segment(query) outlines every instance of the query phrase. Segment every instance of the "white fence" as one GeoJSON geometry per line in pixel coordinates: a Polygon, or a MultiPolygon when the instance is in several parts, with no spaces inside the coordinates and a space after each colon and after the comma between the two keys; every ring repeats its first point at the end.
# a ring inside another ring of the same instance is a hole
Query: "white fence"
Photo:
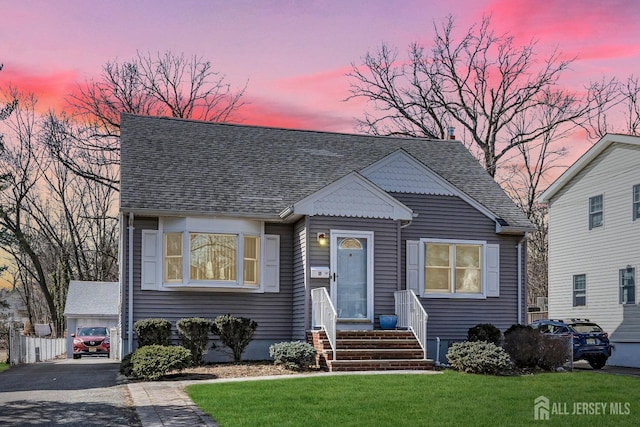
{"type": "Polygon", "coordinates": [[[9,334],[9,361],[11,365],[34,363],[44,361],[51,360],[61,355],[66,353],[66,338],[49,338],[25,336],[21,334],[19,330],[10,329],[9,334]]]}

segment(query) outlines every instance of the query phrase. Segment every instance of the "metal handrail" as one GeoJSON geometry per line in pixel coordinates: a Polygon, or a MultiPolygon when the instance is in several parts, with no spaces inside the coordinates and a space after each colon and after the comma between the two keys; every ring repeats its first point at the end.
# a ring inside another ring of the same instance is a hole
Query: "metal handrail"
{"type": "Polygon", "coordinates": [[[336,360],[336,334],[337,312],[334,307],[327,290],[324,286],[319,288],[312,289],[311,293],[312,303],[312,311],[313,327],[321,327],[325,332],[331,346],[333,355],[332,360],[336,360]]]}
{"type": "Polygon", "coordinates": [[[407,328],[412,331],[419,343],[424,353],[424,359],[427,359],[427,325],[428,315],[421,304],[419,299],[412,290],[403,290],[394,292],[395,304],[395,312],[398,318],[398,326],[407,328]]]}

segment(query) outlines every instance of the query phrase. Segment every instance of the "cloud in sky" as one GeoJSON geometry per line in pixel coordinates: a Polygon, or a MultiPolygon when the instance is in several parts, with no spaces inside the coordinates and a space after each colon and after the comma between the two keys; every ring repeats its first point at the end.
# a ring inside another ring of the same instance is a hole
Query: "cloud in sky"
{"type": "Polygon", "coordinates": [[[32,71],[19,66],[11,62],[6,62],[0,74],[0,88],[5,89],[11,86],[22,92],[27,94],[31,93],[35,94],[38,100],[37,108],[44,112],[51,108],[56,109],[62,109],[65,103],[64,98],[69,95],[75,86],[78,79],[77,72],[70,70],[54,72],[52,73],[32,71]]]}

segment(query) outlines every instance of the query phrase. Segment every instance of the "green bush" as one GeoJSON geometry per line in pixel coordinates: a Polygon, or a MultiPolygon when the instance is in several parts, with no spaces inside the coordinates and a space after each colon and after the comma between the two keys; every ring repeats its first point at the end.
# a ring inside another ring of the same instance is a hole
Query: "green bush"
{"type": "Polygon", "coordinates": [[[191,351],[192,359],[192,364],[196,366],[204,364],[204,356],[207,351],[207,346],[209,339],[208,335],[213,323],[210,319],[198,318],[184,318],[177,321],[177,329],[183,346],[191,351]]]}
{"type": "Polygon", "coordinates": [[[175,370],[181,370],[190,366],[191,362],[191,352],[183,347],[176,346],[147,345],[136,350],[132,355],[131,360],[133,365],[132,372],[134,376],[147,380],[156,380],[168,373],[175,370]]]}
{"type": "Polygon", "coordinates": [[[134,376],[133,371],[133,364],[132,359],[133,353],[130,353],[125,356],[122,359],[119,370],[120,374],[121,374],[127,377],[132,377],[134,376]]]}
{"type": "Polygon", "coordinates": [[[464,341],[466,342],[452,344],[447,353],[447,358],[451,366],[457,370],[469,373],[492,374],[494,375],[507,373],[511,368],[511,362],[509,356],[504,349],[492,343],[484,341],[464,341]]]}
{"type": "Polygon", "coordinates": [[[138,320],[134,324],[134,329],[137,335],[138,347],[141,347],[149,345],[160,345],[167,346],[171,345],[171,324],[167,319],[151,318],[138,320]]]}
{"type": "Polygon", "coordinates": [[[274,365],[284,365],[287,369],[296,370],[300,370],[307,369],[315,360],[316,350],[311,344],[300,341],[293,341],[289,342],[283,342],[272,344],[269,349],[269,354],[274,360],[274,365]]]}
{"type": "Polygon", "coordinates": [[[467,340],[470,341],[481,341],[490,342],[496,345],[499,345],[501,340],[502,335],[500,330],[492,324],[479,324],[468,329],[467,340]]]}
{"type": "Polygon", "coordinates": [[[534,329],[529,326],[515,324],[505,331],[504,336],[504,342],[503,347],[509,354],[515,365],[520,368],[534,368],[538,366],[541,358],[542,350],[542,335],[539,331],[534,329]]]}
{"type": "Polygon", "coordinates": [[[245,349],[253,338],[258,325],[256,321],[243,317],[235,317],[228,314],[216,317],[212,326],[212,333],[218,335],[222,344],[230,349],[230,353],[235,363],[240,362],[245,349]]]}
{"type": "Polygon", "coordinates": [[[554,371],[565,364],[571,357],[572,338],[570,337],[555,336],[541,334],[541,351],[540,358],[538,365],[540,368],[548,371],[554,371]]]}

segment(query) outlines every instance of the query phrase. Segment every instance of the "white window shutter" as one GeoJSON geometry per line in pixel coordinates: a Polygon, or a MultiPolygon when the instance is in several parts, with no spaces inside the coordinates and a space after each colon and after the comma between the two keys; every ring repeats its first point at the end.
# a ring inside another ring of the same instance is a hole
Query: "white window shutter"
{"type": "Polygon", "coordinates": [[[279,280],[280,276],[279,272],[280,254],[280,235],[264,235],[264,253],[263,272],[263,288],[264,292],[276,293],[279,292],[279,280]]]}
{"type": "Polygon", "coordinates": [[[500,265],[500,244],[487,244],[486,249],[486,266],[487,270],[486,275],[487,280],[486,295],[488,297],[499,297],[500,285],[500,279],[499,275],[500,265]]]}
{"type": "Polygon", "coordinates": [[[418,295],[422,294],[420,287],[419,278],[420,259],[419,255],[420,251],[419,249],[420,245],[420,241],[412,241],[406,240],[406,284],[407,290],[413,290],[418,295]]]}
{"type": "Polygon", "coordinates": [[[158,275],[158,267],[161,262],[158,251],[158,242],[159,234],[157,230],[142,230],[141,283],[141,290],[158,290],[160,283],[160,278],[158,275]]]}

